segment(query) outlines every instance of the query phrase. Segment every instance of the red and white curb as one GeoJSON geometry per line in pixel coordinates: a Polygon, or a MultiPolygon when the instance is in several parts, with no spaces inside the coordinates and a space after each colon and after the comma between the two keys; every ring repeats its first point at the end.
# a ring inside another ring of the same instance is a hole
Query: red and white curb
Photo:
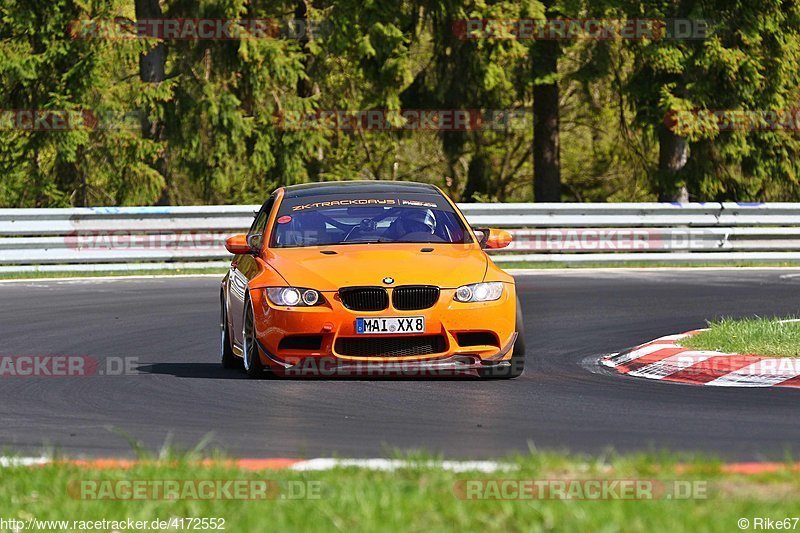
{"type": "MultiPolygon", "coordinates": [[[[316,458],[307,460],[284,458],[244,458],[225,460],[200,460],[199,464],[205,466],[225,466],[244,470],[257,471],[265,470],[322,471],[340,468],[355,468],[367,470],[394,472],[403,469],[438,469],[455,473],[466,472],[490,473],[515,469],[513,465],[492,461],[418,461],[379,458],[357,459],[316,458]]],[[[169,464],[169,461],[146,461],[131,459],[54,459],[46,457],[28,457],[2,456],[0,460],[0,468],[44,466],[57,464],[92,469],[125,469],[132,468],[139,464],[169,464]]]]}
{"type": "Polygon", "coordinates": [[[800,358],[775,358],[710,351],[700,351],[680,346],[677,342],[703,330],[695,330],[682,334],[665,336],[623,352],[604,357],[600,360],[601,364],[623,374],[650,379],[710,386],[741,387],[800,387],[800,358]]]}

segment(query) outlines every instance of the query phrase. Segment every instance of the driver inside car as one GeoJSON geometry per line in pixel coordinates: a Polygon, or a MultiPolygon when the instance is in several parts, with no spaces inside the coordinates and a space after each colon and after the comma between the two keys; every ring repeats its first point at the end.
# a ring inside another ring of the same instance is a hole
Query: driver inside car
{"type": "Polygon", "coordinates": [[[434,214],[428,209],[404,209],[396,219],[391,224],[384,235],[385,239],[393,241],[402,241],[404,237],[411,235],[420,236],[420,234],[427,235],[434,235],[436,227],[436,220],[434,214]]]}

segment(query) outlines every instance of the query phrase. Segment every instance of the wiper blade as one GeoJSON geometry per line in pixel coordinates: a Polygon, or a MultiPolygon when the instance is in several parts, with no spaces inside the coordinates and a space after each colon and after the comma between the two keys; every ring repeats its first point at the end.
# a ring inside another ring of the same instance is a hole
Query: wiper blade
{"type": "Polygon", "coordinates": [[[414,241],[392,240],[380,240],[377,242],[384,243],[388,243],[409,244],[451,244],[446,241],[414,241]]]}

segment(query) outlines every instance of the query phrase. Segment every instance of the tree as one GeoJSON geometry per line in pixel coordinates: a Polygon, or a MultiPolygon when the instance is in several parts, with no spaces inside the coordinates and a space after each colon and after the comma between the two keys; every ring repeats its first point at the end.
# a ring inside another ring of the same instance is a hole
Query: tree
{"type": "MultiPolygon", "coordinates": [[[[800,7],[794,2],[703,0],[622,2],[624,13],[629,17],[693,20],[703,30],[703,23],[713,21],[708,35],[697,34],[692,38],[660,38],[628,42],[634,57],[634,69],[627,89],[637,113],[637,119],[646,131],[655,132],[660,144],[656,190],[661,200],[710,199],[732,198],[745,200],[762,197],[774,181],[790,185],[797,191],[797,137],[790,131],[721,131],[709,110],[772,110],[790,107],[796,103],[800,74],[796,68],[800,54],[800,7]]],[[[667,30],[678,30],[667,24],[667,30]]]]}
{"type": "MultiPolygon", "coordinates": [[[[560,139],[558,60],[560,53],[560,43],[554,39],[544,39],[536,42],[532,48],[533,75],[534,79],[533,96],[533,119],[534,123],[533,148],[534,200],[538,202],[559,202],[561,198],[560,139]]],[[[543,0],[545,16],[551,18],[559,15],[554,0],[543,0]]]]}
{"type": "Polygon", "coordinates": [[[123,5],[113,1],[86,7],[67,0],[9,0],[4,2],[0,14],[0,109],[71,117],[70,122],[59,127],[27,128],[15,123],[0,133],[0,199],[5,205],[24,206],[57,206],[153,202],[152,191],[160,189],[160,176],[148,170],[142,162],[152,152],[153,146],[128,130],[124,122],[125,106],[120,104],[133,96],[129,83],[123,81],[119,69],[135,57],[135,49],[123,43],[71,35],[70,30],[79,31],[74,22],[109,17],[123,9],[123,5]],[[127,176],[135,186],[128,194],[114,195],[108,191],[121,190],[120,184],[127,176]]]}
{"type": "MultiPolygon", "coordinates": [[[[150,48],[141,52],[139,59],[139,79],[146,84],[160,84],[165,81],[166,57],[166,46],[164,42],[159,40],[154,42],[150,48]]],[[[142,110],[141,122],[142,126],[142,137],[159,143],[164,142],[164,124],[157,118],[151,118],[146,110],[142,110]]],[[[135,0],[135,14],[137,22],[164,18],[159,0],[135,0]]],[[[168,173],[165,150],[160,150],[153,168],[163,177],[165,186],[161,193],[158,203],[162,205],[168,204],[170,200],[170,181],[168,177],[168,173]]]]}

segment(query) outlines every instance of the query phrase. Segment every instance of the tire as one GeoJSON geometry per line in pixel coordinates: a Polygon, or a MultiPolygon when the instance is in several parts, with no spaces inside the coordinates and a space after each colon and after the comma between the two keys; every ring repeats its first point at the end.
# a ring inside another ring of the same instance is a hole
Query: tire
{"type": "Polygon", "coordinates": [[[220,362],[223,368],[227,369],[241,367],[241,359],[236,356],[233,351],[231,345],[231,341],[228,326],[226,307],[224,296],[221,294],[220,311],[220,362]]]}
{"type": "Polygon", "coordinates": [[[256,340],[254,319],[252,306],[249,297],[245,302],[245,311],[243,323],[243,361],[245,371],[249,377],[256,379],[264,377],[264,367],[260,359],[258,345],[256,340]]]}
{"type": "Polygon", "coordinates": [[[482,378],[509,379],[517,378],[522,375],[524,371],[525,361],[525,340],[523,314],[521,305],[517,297],[516,304],[516,310],[515,329],[517,336],[512,352],[512,356],[510,359],[510,366],[506,367],[490,367],[483,370],[481,374],[482,378]]]}

